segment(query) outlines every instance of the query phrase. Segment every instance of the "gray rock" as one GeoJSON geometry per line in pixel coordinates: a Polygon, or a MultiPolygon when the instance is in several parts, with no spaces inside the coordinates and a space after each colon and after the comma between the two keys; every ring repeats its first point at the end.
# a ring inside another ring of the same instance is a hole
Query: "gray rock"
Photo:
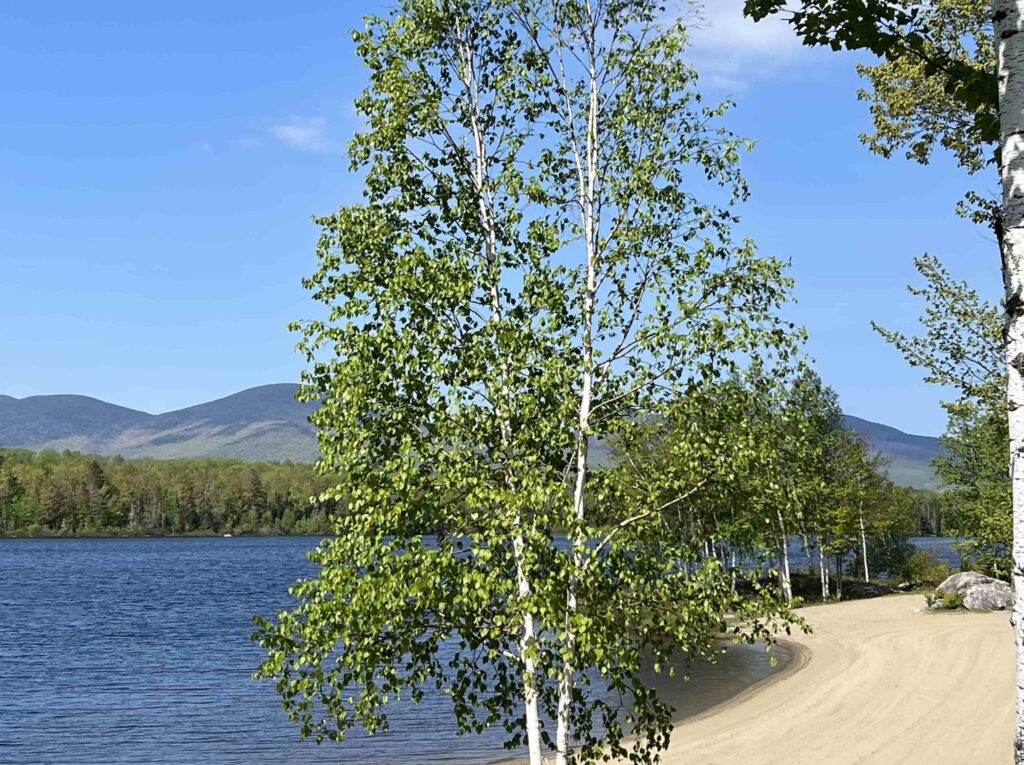
{"type": "Polygon", "coordinates": [[[951,575],[936,588],[938,593],[945,594],[964,594],[966,590],[974,586],[982,584],[998,583],[1000,581],[993,578],[974,571],[967,571],[951,575]]]}
{"type": "Polygon", "coordinates": [[[990,582],[976,584],[967,588],[964,598],[964,607],[971,611],[980,611],[1003,610],[1013,607],[1013,593],[1009,584],[996,580],[990,582]]]}

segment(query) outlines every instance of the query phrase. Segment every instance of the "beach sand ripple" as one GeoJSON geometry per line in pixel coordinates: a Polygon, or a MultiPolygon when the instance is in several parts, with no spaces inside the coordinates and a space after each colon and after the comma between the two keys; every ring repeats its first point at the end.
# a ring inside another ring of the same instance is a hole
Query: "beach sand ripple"
{"type": "Polygon", "coordinates": [[[791,667],[777,678],[704,715],[683,721],[676,727],[664,765],[946,765],[997,765],[1011,762],[1014,706],[1014,648],[1009,613],[926,612],[923,595],[901,595],[801,609],[800,613],[814,628],[813,635],[796,635],[790,640],[798,654],[791,667]]]}

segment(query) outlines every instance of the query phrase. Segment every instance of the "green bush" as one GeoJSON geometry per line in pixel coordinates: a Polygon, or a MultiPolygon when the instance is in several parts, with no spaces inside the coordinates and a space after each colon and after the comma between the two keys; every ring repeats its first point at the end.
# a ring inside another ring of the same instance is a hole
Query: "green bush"
{"type": "MultiPolygon", "coordinates": [[[[868,553],[870,572],[874,575],[885,573],[892,577],[900,576],[907,568],[907,562],[917,549],[906,538],[888,535],[869,538],[868,553]]],[[[862,557],[856,555],[855,572],[858,576],[863,576],[863,566],[862,557]]]]}
{"type": "Polygon", "coordinates": [[[973,539],[953,544],[953,548],[962,556],[962,570],[973,570],[1004,581],[1008,581],[1009,573],[1012,569],[1012,560],[1005,545],[997,544],[983,544],[973,539]]]}
{"type": "Polygon", "coordinates": [[[935,594],[926,596],[926,600],[930,609],[936,610],[940,609],[945,610],[955,610],[961,608],[964,602],[964,596],[960,593],[950,593],[946,594],[936,593],[935,594]]]}
{"type": "Polygon", "coordinates": [[[937,558],[933,553],[923,550],[917,550],[907,558],[904,570],[904,579],[914,585],[936,585],[948,577],[951,573],[949,564],[937,558]]]}
{"type": "Polygon", "coordinates": [[[962,607],[964,603],[964,597],[962,593],[948,593],[942,595],[942,604],[944,609],[956,609],[962,607]]]}

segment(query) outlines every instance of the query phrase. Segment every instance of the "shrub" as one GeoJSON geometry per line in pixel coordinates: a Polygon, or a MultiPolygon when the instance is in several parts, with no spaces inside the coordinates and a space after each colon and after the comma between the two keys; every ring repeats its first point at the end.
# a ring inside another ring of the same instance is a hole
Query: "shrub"
{"type": "Polygon", "coordinates": [[[926,599],[929,609],[934,610],[955,610],[961,608],[964,602],[964,595],[960,593],[950,593],[946,594],[936,593],[931,595],[927,595],[926,599]]]}
{"type": "MultiPolygon", "coordinates": [[[[887,535],[869,538],[868,555],[871,575],[887,574],[891,577],[898,577],[906,570],[908,561],[917,548],[904,537],[887,535]]],[[[863,565],[861,556],[857,554],[855,564],[857,574],[863,576],[863,565]]]]}
{"type": "Polygon", "coordinates": [[[936,585],[942,581],[950,575],[950,567],[948,563],[937,558],[933,553],[923,550],[917,550],[907,558],[904,571],[904,579],[914,585],[936,585]]]}
{"type": "Polygon", "coordinates": [[[962,570],[974,570],[989,576],[1005,581],[1009,581],[1009,573],[1012,569],[1012,559],[1005,545],[999,544],[984,544],[974,540],[965,540],[952,546],[962,557],[962,570]]]}

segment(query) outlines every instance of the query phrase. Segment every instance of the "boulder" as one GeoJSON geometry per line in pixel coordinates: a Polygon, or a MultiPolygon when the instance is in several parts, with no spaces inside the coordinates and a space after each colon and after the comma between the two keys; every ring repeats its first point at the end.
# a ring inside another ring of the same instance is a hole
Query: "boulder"
{"type": "Polygon", "coordinates": [[[979,583],[969,587],[964,594],[963,606],[968,610],[975,611],[1005,610],[1013,606],[1013,594],[1010,585],[1002,581],[992,580],[991,582],[979,583]]]}
{"type": "Polygon", "coordinates": [[[996,583],[1000,581],[977,572],[971,571],[967,571],[951,575],[935,588],[940,594],[965,594],[968,589],[977,585],[996,583]]]}

